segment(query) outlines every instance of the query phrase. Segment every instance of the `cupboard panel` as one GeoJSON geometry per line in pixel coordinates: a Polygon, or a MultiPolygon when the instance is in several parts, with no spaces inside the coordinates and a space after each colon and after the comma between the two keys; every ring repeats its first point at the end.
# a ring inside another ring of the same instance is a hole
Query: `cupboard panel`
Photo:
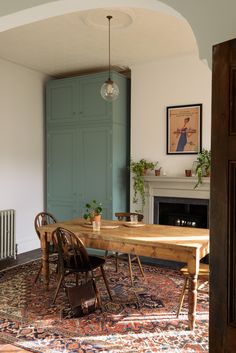
{"type": "Polygon", "coordinates": [[[66,129],[65,130],[57,129],[57,130],[48,132],[48,150],[47,173],[47,193],[49,199],[58,199],[66,201],[71,200],[75,197],[75,189],[74,185],[75,175],[75,170],[74,166],[75,162],[75,143],[74,132],[71,128],[70,130],[66,129]]]}
{"type": "Polygon", "coordinates": [[[47,122],[57,123],[70,122],[76,120],[77,116],[76,111],[76,81],[69,79],[61,80],[56,81],[54,80],[49,83],[47,87],[47,101],[46,105],[47,113],[47,122]]]}
{"type": "Polygon", "coordinates": [[[49,202],[48,205],[48,211],[54,215],[56,216],[57,220],[62,221],[64,221],[78,217],[78,216],[75,211],[73,203],[67,204],[56,201],[54,202],[49,202]]]}
{"type": "Polygon", "coordinates": [[[112,106],[105,101],[101,96],[100,91],[101,87],[105,80],[105,76],[98,76],[100,77],[94,76],[96,77],[84,77],[79,80],[80,100],[80,121],[88,123],[89,121],[96,122],[106,121],[111,120],[111,116],[112,106]]]}
{"type": "Polygon", "coordinates": [[[78,165],[80,178],[80,182],[79,187],[82,193],[83,199],[87,202],[94,199],[104,202],[110,202],[112,197],[111,192],[111,134],[112,132],[110,128],[106,127],[90,127],[88,128],[81,128],[79,133],[80,147],[80,161],[78,165]]]}

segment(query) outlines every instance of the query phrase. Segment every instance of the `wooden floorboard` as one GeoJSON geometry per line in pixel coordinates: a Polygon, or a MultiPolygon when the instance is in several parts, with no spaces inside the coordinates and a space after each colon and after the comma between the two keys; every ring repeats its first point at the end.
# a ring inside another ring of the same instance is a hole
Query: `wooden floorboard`
{"type": "Polygon", "coordinates": [[[40,249],[36,249],[34,250],[17,255],[17,257],[16,259],[12,258],[8,258],[6,259],[0,260],[0,271],[13,267],[23,264],[36,259],[41,258],[41,251],[40,249]]]}

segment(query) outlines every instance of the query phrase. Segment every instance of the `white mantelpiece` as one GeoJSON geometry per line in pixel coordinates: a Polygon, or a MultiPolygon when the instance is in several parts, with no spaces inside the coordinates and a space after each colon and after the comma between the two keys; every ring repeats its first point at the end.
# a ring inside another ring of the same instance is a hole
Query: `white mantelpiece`
{"type": "Polygon", "coordinates": [[[144,219],[146,223],[153,223],[154,201],[154,196],[165,197],[177,197],[185,198],[210,199],[210,178],[203,178],[203,184],[194,189],[197,182],[197,177],[172,177],[144,176],[145,186],[145,191],[146,203],[144,209],[144,219]]]}

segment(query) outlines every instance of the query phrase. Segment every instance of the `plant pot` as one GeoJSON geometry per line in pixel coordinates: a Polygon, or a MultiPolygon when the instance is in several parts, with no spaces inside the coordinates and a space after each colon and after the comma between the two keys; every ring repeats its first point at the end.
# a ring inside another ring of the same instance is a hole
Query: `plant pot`
{"type": "Polygon", "coordinates": [[[93,219],[93,221],[98,222],[96,223],[101,222],[101,214],[97,215],[95,215],[93,219]]]}
{"type": "Polygon", "coordinates": [[[96,223],[101,222],[101,215],[99,214],[100,215],[96,215],[94,216],[89,218],[89,221],[92,225],[95,220],[96,223]]]}
{"type": "Polygon", "coordinates": [[[155,171],[155,176],[160,176],[161,168],[157,169],[155,171]]]}
{"type": "Polygon", "coordinates": [[[187,177],[191,177],[192,175],[192,170],[185,170],[185,176],[187,177]]]}

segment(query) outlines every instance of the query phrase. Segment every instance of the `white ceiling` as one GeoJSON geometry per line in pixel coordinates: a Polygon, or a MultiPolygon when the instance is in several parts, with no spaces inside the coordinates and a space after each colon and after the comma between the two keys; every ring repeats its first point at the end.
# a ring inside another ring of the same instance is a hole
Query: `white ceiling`
{"type": "Polygon", "coordinates": [[[197,54],[198,50],[194,36],[190,27],[186,21],[160,12],[141,9],[119,9],[100,9],[73,13],[48,19],[35,23],[26,25],[0,33],[0,57],[53,76],[106,68],[108,64],[108,24],[107,15],[112,15],[111,26],[111,61],[112,65],[125,68],[138,64],[150,62],[169,57],[191,54],[197,54]]]}

